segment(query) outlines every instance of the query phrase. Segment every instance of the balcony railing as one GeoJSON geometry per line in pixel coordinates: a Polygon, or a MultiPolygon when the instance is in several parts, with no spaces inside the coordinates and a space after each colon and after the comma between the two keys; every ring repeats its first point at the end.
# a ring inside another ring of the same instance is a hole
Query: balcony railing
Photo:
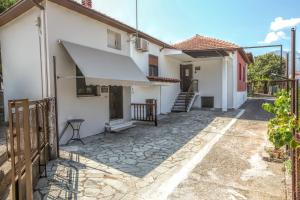
{"type": "Polygon", "coordinates": [[[154,122],[155,126],[157,126],[157,102],[156,100],[152,103],[133,103],[131,104],[132,108],[132,120],[139,121],[150,122],[154,122]]]}

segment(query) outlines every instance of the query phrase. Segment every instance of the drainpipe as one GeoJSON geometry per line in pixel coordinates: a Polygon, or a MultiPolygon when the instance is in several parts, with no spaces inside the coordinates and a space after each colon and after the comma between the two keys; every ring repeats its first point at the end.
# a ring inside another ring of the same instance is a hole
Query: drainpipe
{"type": "Polygon", "coordinates": [[[35,0],[31,0],[40,10],[41,12],[39,28],[40,28],[40,33],[41,33],[39,37],[40,47],[41,66],[42,86],[42,98],[44,98],[44,81],[45,81],[45,90],[46,88],[45,96],[47,97],[51,96],[49,94],[49,79],[48,74],[49,74],[48,54],[47,43],[46,18],[45,7],[40,4],[35,0]],[[44,64],[44,70],[42,69],[43,67],[44,64]],[[45,71],[45,74],[42,72],[45,71]],[[45,80],[44,80],[44,76],[45,76],[45,80]]]}

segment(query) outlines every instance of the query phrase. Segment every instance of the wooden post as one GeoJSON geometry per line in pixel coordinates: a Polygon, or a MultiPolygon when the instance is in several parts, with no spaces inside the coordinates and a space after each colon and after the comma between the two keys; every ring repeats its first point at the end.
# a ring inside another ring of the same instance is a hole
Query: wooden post
{"type": "Polygon", "coordinates": [[[15,158],[14,141],[13,124],[14,120],[13,119],[13,115],[12,110],[14,105],[15,104],[11,101],[8,102],[9,120],[9,124],[10,144],[11,148],[10,152],[11,160],[12,171],[11,173],[12,189],[12,199],[15,200],[17,199],[16,189],[16,185],[15,183],[16,179],[15,162],[15,158]]]}
{"type": "MultiPolygon", "coordinates": [[[[17,193],[18,199],[23,197],[23,188],[21,184],[22,174],[22,170],[23,164],[22,166],[21,151],[21,141],[20,124],[20,114],[19,110],[20,110],[18,101],[16,104],[15,102],[15,106],[16,124],[16,129],[17,147],[17,161],[16,165],[17,167],[16,169],[18,173],[18,180],[17,178],[18,188],[17,186],[18,195],[17,193]]],[[[25,130],[23,126],[23,135],[25,135],[25,130]]],[[[24,150],[26,147],[24,143],[24,145],[24,150]]],[[[24,115],[24,111],[23,109],[23,113],[24,115]]],[[[24,127],[24,124],[23,125],[24,127]]]]}
{"type": "MultiPolygon", "coordinates": [[[[29,200],[33,199],[33,189],[32,174],[32,170],[31,151],[31,142],[30,138],[29,121],[29,101],[27,100],[25,100],[23,104],[23,127],[24,135],[23,133],[24,139],[24,150],[25,156],[24,154],[25,160],[25,168],[26,172],[25,176],[26,182],[26,196],[27,200],[29,200]]],[[[20,177],[19,177],[20,179],[22,178],[20,177]]]]}

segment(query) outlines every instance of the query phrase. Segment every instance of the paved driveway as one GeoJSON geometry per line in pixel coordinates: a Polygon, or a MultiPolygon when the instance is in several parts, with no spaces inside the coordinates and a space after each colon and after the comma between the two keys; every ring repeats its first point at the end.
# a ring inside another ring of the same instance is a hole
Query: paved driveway
{"type": "Polygon", "coordinates": [[[207,155],[200,164],[196,166],[186,179],[176,188],[168,198],[170,200],[179,200],[183,199],[204,200],[222,199],[237,200],[279,200],[286,199],[285,176],[283,170],[283,165],[280,163],[267,162],[262,159],[265,154],[265,145],[270,146],[267,143],[267,127],[266,120],[271,116],[261,109],[261,104],[266,101],[254,99],[249,101],[244,105],[245,113],[226,133],[222,138],[207,155]]]}
{"type": "Polygon", "coordinates": [[[270,117],[259,108],[261,101],[254,100],[245,105],[244,110],[237,110],[224,113],[216,111],[202,111],[198,110],[187,113],[171,113],[159,121],[159,126],[141,125],[118,134],[98,135],[85,139],[86,146],[76,143],[63,147],[61,153],[62,158],[55,161],[50,162],[47,169],[48,177],[40,180],[35,193],[35,199],[80,199],[145,200],[189,200],[206,199],[210,200],[221,199],[234,199],[238,200],[253,199],[285,199],[284,176],[281,163],[268,163],[262,160],[262,155],[266,141],[266,120],[270,117]]]}
{"type": "Polygon", "coordinates": [[[63,147],[61,154],[62,158],[55,161],[50,162],[47,169],[48,177],[40,180],[37,187],[35,194],[36,199],[117,199],[142,199],[146,193],[152,191],[178,171],[209,141],[213,138],[220,129],[228,124],[231,120],[239,111],[231,111],[225,114],[218,111],[204,111],[196,110],[188,113],[171,113],[159,121],[158,127],[147,125],[139,125],[135,128],[123,132],[118,134],[109,134],[105,136],[101,134],[87,138],[85,140],[86,145],[82,145],[78,143],[63,147]]]}

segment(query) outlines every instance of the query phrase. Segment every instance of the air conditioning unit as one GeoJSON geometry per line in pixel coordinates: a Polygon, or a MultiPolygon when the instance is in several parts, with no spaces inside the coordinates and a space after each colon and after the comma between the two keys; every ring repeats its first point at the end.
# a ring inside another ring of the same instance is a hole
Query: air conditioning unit
{"type": "Polygon", "coordinates": [[[136,48],[138,51],[147,52],[149,48],[149,44],[148,41],[142,38],[137,38],[136,41],[136,48]]]}

